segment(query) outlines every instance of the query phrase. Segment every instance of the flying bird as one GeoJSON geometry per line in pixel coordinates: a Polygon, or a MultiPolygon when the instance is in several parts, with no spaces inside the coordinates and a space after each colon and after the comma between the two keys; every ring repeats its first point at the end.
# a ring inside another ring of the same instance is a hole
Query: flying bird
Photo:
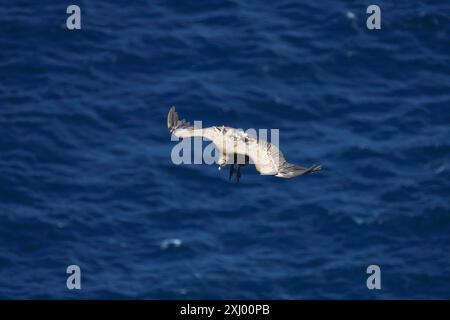
{"type": "Polygon", "coordinates": [[[267,175],[284,178],[290,178],[309,173],[313,173],[321,170],[321,165],[314,165],[308,168],[295,165],[286,161],[281,151],[273,144],[266,141],[250,135],[242,130],[224,126],[214,126],[206,128],[196,128],[184,119],[180,120],[175,107],[171,107],[168,113],[167,124],[169,131],[174,135],[179,138],[203,137],[213,142],[217,151],[219,154],[217,163],[220,170],[230,163],[229,180],[236,171],[236,180],[238,184],[241,176],[241,168],[251,162],[255,165],[257,171],[262,175],[267,175]],[[237,164],[237,171],[234,165],[237,164]]]}

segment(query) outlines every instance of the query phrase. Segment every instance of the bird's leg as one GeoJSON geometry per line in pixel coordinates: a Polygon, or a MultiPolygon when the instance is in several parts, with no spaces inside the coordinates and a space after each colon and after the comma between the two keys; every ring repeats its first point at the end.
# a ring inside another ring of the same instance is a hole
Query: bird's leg
{"type": "Polygon", "coordinates": [[[234,163],[231,163],[230,165],[229,178],[230,181],[234,173],[235,167],[234,168],[234,163]]]}
{"type": "Polygon", "coordinates": [[[238,164],[237,175],[237,179],[236,183],[240,183],[239,182],[241,175],[241,169],[242,165],[240,164],[238,164]]]}

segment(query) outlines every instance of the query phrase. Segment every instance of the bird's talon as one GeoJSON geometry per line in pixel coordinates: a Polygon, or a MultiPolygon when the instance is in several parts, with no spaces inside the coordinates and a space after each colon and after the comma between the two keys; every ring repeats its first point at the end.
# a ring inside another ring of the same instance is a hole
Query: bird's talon
{"type": "Polygon", "coordinates": [[[237,175],[237,179],[236,183],[238,184],[241,176],[241,170],[240,172],[241,168],[241,165],[238,165],[237,175]]]}
{"type": "Polygon", "coordinates": [[[234,164],[231,164],[230,166],[229,179],[230,181],[234,173],[234,164]]]}

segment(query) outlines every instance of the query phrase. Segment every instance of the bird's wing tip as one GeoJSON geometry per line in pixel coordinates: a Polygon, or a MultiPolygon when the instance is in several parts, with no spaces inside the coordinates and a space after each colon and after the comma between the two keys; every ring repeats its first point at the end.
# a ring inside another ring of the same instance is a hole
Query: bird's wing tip
{"type": "Polygon", "coordinates": [[[301,167],[293,164],[287,163],[285,163],[279,171],[277,175],[276,174],[277,177],[290,178],[305,174],[317,172],[321,170],[323,166],[319,165],[314,165],[308,168],[301,167]]]}
{"type": "Polygon", "coordinates": [[[176,111],[175,106],[172,106],[169,110],[167,117],[167,125],[169,130],[172,131],[178,126],[178,115],[176,111]]]}

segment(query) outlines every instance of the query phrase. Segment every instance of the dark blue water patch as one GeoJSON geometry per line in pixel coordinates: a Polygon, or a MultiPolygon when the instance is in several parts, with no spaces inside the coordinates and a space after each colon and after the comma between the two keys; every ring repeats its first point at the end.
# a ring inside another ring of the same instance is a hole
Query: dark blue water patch
{"type": "Polygon", "coordinates": [[[126,3],[81,1],[82,30],[69,32],[65,27],[67,3],[43,2],[32,4],[19,1],[2,10],[0,38],[0,221],[0,297],[8,299],[31,298],[204,299],[295,299],[304,298],[327,299],[448,298],[449,194],[450,190],[449,135],[449,27],[446,2],[381,1],[382,30],[366,30],[366,5],[357,1],[312,3],[284,0],[273,5],[259,1],[163,2],[130,1],[126,3]],[[305,166],[323,164],[322,173],[287,180],[259,175],[253,167],[245,166],[240,184],[228,180],[228,172],[207,165],[173,164],[170,155],[174,145],[166,126],[166,114],[172,104],[189,121],[202,120],[204,126],[225,125],[241,128],[280,129],[280,147],[288,161],[305,166]],[[75,263],[82,269],[82,291],[66,289],[66,268],[75,263]],[[372,264],[381,266],[382,290],[368,291],[366,267],[372,264]]]}

